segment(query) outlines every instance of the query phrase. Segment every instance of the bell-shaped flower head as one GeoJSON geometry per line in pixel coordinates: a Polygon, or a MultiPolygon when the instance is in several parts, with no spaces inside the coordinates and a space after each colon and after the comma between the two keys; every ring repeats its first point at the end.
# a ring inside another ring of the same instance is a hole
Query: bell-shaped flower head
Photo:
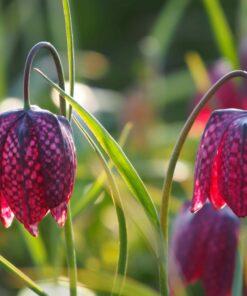
{"type": "Polygon", "coordinates": [[[207,124],[202,137],[197,155],[196,162],[194,184],[194,189],[192,205],[192,211],[194,212],[202,208],[206,201],[209,199],[216,209],[221,208],[227,204],[237,216],[242,217],[247,216],[247,125],[247,111],[235,109],[224,109],[213,112],[207,124]]]}
{"type": "Polygon", "coordinates": [[[67,209],[67,205],[71,196],[74,184],[76,165],[76,156],[71,127],[67,119],[62,116],[57,116],[45,110],[32,106],[30,109],[7,112],[0,115],[0,218],[4,226],[7,227],[12,223],[14,216],[21,222],[32,235],[37,236],[38,232],[38,224],[46,214],[50,211],[52,215],[60,226],[64,225],[66,219],[67,209]]]}
{"type": "Polygon", "coordinates": [[[233,281],[239,229],[239,220],[227,206],[221,211],[217,211],[212,207],[210,203],[206,203],[203,209],[196,214],[192,214],[189,209],[190,203],[186,202],[175,221],[173,227],[170,251],[169,274],[169,278],[171,286],[171,290],[176,290],[176,284],[180,278],[185,286],[194,283],[199,280],[202,284],[206,296],[227,296],[231,295],[231,290],[233,281]]]}

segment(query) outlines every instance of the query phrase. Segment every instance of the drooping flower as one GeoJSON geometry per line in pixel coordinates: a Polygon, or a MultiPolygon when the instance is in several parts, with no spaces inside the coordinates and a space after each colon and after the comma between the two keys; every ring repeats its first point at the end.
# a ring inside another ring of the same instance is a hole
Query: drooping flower
{"type": "Polygon", "coordinates": [[[192,207],[192,211],[194,212],[202,208],[208,198],[217,210],[227,204],[231,208],[234,213],[240,217],[247,216],[247,201],[246,197],[247,191],[247,111],[236,109],[224,109],[213,112],[207,124],[202,137],[197,155],[195,171],[194,189],[192,207]]]}
{"type": "Polygon", "coordinates": [[[231,295],[231,291],[233,280],[239,228],[239,220],[227,206],[221,211],[216,211],[208,202],[200,212],[193,214],[189,211],[190,204],[188,201],[183,207],[174,224],[170,249],[169,278],[171,290],[176,291],[180,279],[184,285],[192,284],[200,280],[206,296],[227,296],[231,295]]]}
{"type": "Polygon", "coordinates": [[[38,224],[49,211],[60,226],[64,225],[66,219],[67,209],[67,205],[72,193],[74,182],[76,166],[76,161],[75,148],[72,136],[72,131],[68,120],[62,116],[58,116],[34,106],[30,109],[7,112],[0,114],[0,217],[1,221],[6,228],[11,225],[14,216],[19,220],[32,235],[38,236],[38,224]]]}

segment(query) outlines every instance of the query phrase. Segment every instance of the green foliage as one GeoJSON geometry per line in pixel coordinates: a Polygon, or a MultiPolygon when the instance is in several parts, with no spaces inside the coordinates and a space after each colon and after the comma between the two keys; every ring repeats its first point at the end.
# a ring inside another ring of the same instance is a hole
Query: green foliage
{"type": "Polygon", "coordinates": [[[220,4],[219,0],[204,0],[203,2],[211,24],[217,45],[223,57],[225,57],[231,64],[234,70],[239,68],[239,61],[236,47],[233,35],[226,19],[222,8],[220,4]]]}
{"type": "Polygon", "coordinates": [[[136,171],[133,166],[124,153],[122,149],[118,144],[93,115],[89,113],[81,106],[70,96],[68,95],[45,75],[41,71],[36,69],[49,83],[51,85],[63,95],[67,101],[79,115],[81,117],[102,147],[109,156],[114,163],[117,168],[119,172],[123,177],[130,189],[134,195],[140,202],[144,208],[151,221],[153,222],[155,226],[159,225],[157,213],[155,207],[151,198],[144,184],[136,171]]]}

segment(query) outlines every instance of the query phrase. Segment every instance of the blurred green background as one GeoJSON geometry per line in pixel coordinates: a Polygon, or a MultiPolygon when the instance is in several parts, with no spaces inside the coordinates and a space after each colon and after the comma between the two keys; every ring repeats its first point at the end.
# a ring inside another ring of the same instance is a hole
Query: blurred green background
{"type": "MultiPolygon", "coordinates": [[[[244,66],[240,53],[247,35],[247,5],[245,0],[239,1],[227,0],[221,1],[199,0],[125,0],[73,0],[71,4],[76,52],[76,85],[75,98],[97,117],[117,140],[125,124],[130,121],[134,123],[126,142],[124,150],[146,183],[156,204],[159,206],[163,179],[170,153],[180,129],[193,105],[198,94],[206,90],[208,68],[223,60],[233,69],[244,66]]],[[[25,59],[30,48],[38,41],[47,40],[54,44],[62,56],[66,74],[67,70],[66,41],[61,0],[0,0],[0,111],[22,106],[22,82],[25,59]]],[[[117,261],[118,249],[118,228],[114,209],[106,186],[101,190],[95,190],[91,203],[87,204],[80,201],[88,199],[88,189],[100,173],[102,169],[95,154],[74,126],[75,137],[78,153],[78,169],[76,185],[72,199],[72,209],[78,212],[74,219],[77,257],[82,276],[78,278],[83,282],[87,270],[99,273],[114,273],[117,261]]],[[[50,278],[60,274],[66,276],[63,232],[59,229],[48,215],[40,225],[40,237],[36,240],[31,238],[16,221],[8,231],[0,225],[0,253],[26,272],[35,279],[50,278]]],[[[133,199],[128,191],[119,179],[119,184],[127,218],[129,235],[129,245],[128,276],[158,290],[158,276],[155,258],[152,250],[154,234],[142,209],[133,199]]],[[[191,197],[194,160],[201,129],[195,127],[186,144],[177,167],[172,195],[171,218],[176,214],[182,202],[191,197]]],[[[56,96],[37,73],[33,73],[31,80],[31,102],[57,113],[56,96]]],[[[21,286],[19,282],[0,268],[0,295],[15,295],[21,286]]],[[[56,81],[55,70],[45,50],[36,60],[35,64],[56,81]]],[[[106,295],[101,291],[98,295],[106,295]]]]}

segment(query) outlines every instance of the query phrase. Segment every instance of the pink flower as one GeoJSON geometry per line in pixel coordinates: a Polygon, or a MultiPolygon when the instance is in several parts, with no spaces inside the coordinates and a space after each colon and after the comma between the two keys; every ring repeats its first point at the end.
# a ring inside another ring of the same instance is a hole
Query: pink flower
{"type": "Polygon", "coordinates": [[[192,207],[193,212],[197,211],[202,208],[206,201],[209,199],[216,209],[221,208],[227,204],[237,216],[242,217],[247,216],[247,201],[246,197],[247,191],[247,111],[236,109],[226,109],[224,110],[218,110],[213,112],[207,124],[202,137],[197,155],[195,173],[193,198],[192,207]]]}
{"type": "Polygon", "coordinates": [[[6,228],[11,225],[14,216],[19,220],[32,235],[38,236],[38,224],[49,211],[60,226],[64,225],[67,213],[67,205],[72,193],[74,182],[76,166],[76,161],[75,148],[72,136],[72,131],[69,123],[65,117],[54,115],[48,111],[33,106],[28,110],[20,110],[4,113],[0,115],[0,155],[1,159],[0,172],[1,176],[0,183],[0,217],[1,221],[6,228]]]}
{"type": "Polygon", "coordinates": [[[171,290],[176,291],[178,279],[178,276],[186,286],[199,280],[201,281],[206,296],[226,296],[231,295],[231,291],[235,266],[235,260],[237,247],[239,227],[239,220],[227,207],[220,211],[215,211],[208,202],[201,211],[195,214],[191,214],[189,210],[190,203],[186,203],[183,207],[174,224],[170,252],[171,259],[169,263],[170,271],[170,278],[171,290]]]}

